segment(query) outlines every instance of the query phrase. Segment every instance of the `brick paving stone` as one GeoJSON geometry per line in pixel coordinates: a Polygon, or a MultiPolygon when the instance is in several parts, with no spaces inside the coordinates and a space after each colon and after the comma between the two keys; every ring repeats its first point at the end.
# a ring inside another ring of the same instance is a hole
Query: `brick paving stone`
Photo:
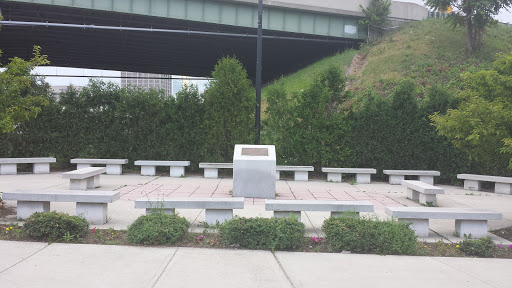
{"type": "Polygon", "coordinates": [[[176,198],[184,198],[191,197],[189,196],[193,193],[175,193],[177,192],[173,193],[167,196],[167,197],[176,198]]]}
{"type": "Polygon", "coordinates": [[[323,200],[328,201],[326,200],[333,201],[337,199],[333,198],[316,198],[316,200],[320,200],[325,201],[323,200]]]}
{"type": "Polygon", "coordinates": [[[210,197],[215,198],[228,198],[232,197],[232,195],[226,194],[212,194],[212,196],[210,197]]]}
{"type": "Polygon", "coordinates": [[[211,198],[212,196],[212,194],[199,194],[193,193],[195,194],[190,195],[190,198],[211,198]]]}

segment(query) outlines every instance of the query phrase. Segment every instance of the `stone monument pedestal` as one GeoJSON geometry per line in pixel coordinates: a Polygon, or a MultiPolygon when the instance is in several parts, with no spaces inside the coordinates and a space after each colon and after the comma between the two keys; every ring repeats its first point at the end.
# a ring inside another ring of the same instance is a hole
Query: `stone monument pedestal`
{"type": "Polygon", "coordinates": [[[250,197],[268,199],[275,199],[276,165],[275,145],[245,145],[237,144],[235,147],[233,162],[233,197],[250,197]]]}

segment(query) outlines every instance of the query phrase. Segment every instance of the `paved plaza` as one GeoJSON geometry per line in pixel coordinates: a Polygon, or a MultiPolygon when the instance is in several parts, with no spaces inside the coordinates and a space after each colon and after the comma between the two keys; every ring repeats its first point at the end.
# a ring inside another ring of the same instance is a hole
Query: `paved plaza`
{"type": "MultiPolygon", "coordinates": [[[[137,174],[124,174],[122,175],[101,175],[101,186],[93,190],[115,190],[120,192],[121,199],[109,205],[109,222],[103,225],[94,225],[99,228],[125,229],[141,215],[145,213],[145,209],[134,209],[134,200],[144,197],[158,198],[169,197],[183,198],[230,197],[234,181],[230,178],[206,179],[201,176],[187,176],[183,178],[175,178],[167,176],[141,176],[137,174]]],[[[374,204],[375,212],[362,214],[373,215],[383,219],[388,217],[384,211],[384,206],[419,206],[421,205],[406,198],[406,188],[400,185],[391,185],[385,182],[374,182],[367,184],[334,183],[318,179],[305,182],[286,180],[276,181],[277,199],[324,200],[365,200],[374,204]]],[[[512,195],[497,194],[490,192],[470,191],[454,186],[440,185],[447,193],[438,196],[438,207],[451,207],[489,209],[503,214],[503,219],[498,221],[489,221],[489,230],[512,226],[512,195]]],[[[61,172],[53,172],[49,174],[33,174],[1,175],[0,180],[0,191],[40,189],[63,190],[69,189],[69,179],[63,179],[61,172]]],[[[453,236],[454,228],[454,220],[434,220],[430,221],[431,232],[428,238],[421,239],[431,242],[442,240],[446,242],[457,242],[462,239],[453,236]]],[[[233,214],[245,217],[272,217],[272,211],[265,211],[264,199],[246,198],[244,209],[235,209],[233,214]]],[[[321,226],[324,220],[329,217],[329,212],[302,212],[302,220],[306,226],[306,232],[312,236],[322,236],[321,226]]],[[[204,210],[196,209],[177,209],[177,213],[191,221],[191,231],[199,232],[204,229],[202,223],[205,219],[204,210]]],[[[51,203],[51,209],[71,214],[75,213],[75,203],[51,203]]],[[[489,234],[497,243],[512,244],[505,240],[489,234]]],[[[15,205],[15,201],[7,201],[7,205],[15,205]]]]}
{"type": "MultiPolygon", "coordinates": [[[[230,287],[337,287],[343,285],[349,287],[509,287],[512,282],[512,260],[494,259],[394,256],[256,251],[166,247],[143,247],[21,242],[0,241],[0,287],[230,287]]],[[[135,209],[133,200],[143,197],[231,197],[233,180],[229,178],[215,179],[205,179],[199,176],[189,176],[182,178],[163,176],[150,177],[133,174],[118,175],[101,175],[101,187],[94,190],[120,190],[121,199],[109,205],[109,222],[103,225],[94,225],[99,228],[126,229],[136,218],[145,213],[144,209],[135,209]]],[[[281,180],[276,183],[277,199],[340,200],[367,200],[375,206],[373,215],[380,218],[387,218],[384,212],[384,206],[420,206],[415,202],[406,199],[406,189],[400,185],[392,185],[382,182],[367,184],[332,183],[321,180],[298,182],[291,180],[281,180]]],[[[496,194],[491,192],[470,192],[459,187],[440,185],[447,193],[438,197],[438,206],[490,209],[504,214],[501,221],[489,221],[490,229],[512,226],[512,196],[496,194]]],[[[0,191],[39,189],[64,190],[69,189],[69,180],[63,179],[60,172],[37,175],[32,174],[4,175],[0,176],[0,191]]],[[[441,240],[448,242],[457,242],[462,239],[453,237],[454,221],[446,220],[431,220],[429,237],[422,239],[430,242],[441,240]]],[[[250,217],[271,217],[273,212],[265,211],[263,199],[245,198],[245,209],[234,210],[235,215],[250,217]]],[[[308,234],[322,236],[321,226],[325,218],[329,217],[328,212],[302,212],[302,218],[308,234]]],[[[205,218],[203,210],[177,209],[178,213],[188,219],[192,224],[191,230],[199,232],[204,229],[201,223],[205,218]]],[[[51,209],[74,214],[75,203],[51,203],[51,209]]],[[[489,233],[497,243],[512,244],[489,233]]],[[[15,205],[14,201],[7,201],[7,205],[15,205]]]]}

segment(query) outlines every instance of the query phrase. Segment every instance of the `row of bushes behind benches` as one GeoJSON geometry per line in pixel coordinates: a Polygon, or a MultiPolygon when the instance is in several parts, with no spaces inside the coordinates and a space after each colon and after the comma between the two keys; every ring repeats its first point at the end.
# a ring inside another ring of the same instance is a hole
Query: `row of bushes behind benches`
{"type": "MultiPolygon", "coordinates": [[[[198,162],[231,162],[235,143],[254,143],[254,92],[246,72],[235,58],[223,58],[212,73],[214,80],[201,96],[195,86],[187,87],[174,98],[154,90],[147,91],[135,88],[121,88],[115,84],[92,81],[81,91],[70,88],[60,96],[60,101],[55,101],[46,83],[49,103],[37,117],[17,126],[13,133],[3,134],[0,140],[0,157],[56,157],[62,168],[69,168],[71,158],[117,158],[133,160],[190,160],[190,170],[198,170],[198,162]]],[[[507,176],[511,172],[506,169],[508,158],[492,159],[487,163],[475,163],[443,137],[438,135],[427,116],[458,106],[457,102],[448,91],[440,87],[431,87],[423,97],[419,97],[415,84],[407,80],[398,83],[392,93],[386,97],[377,96],[370,90],[355,100],[345,89],[346,80],[338,68],[332,67],[318,74],[310,87],[292,97],[281,87],[273,85],[267,92],[261,144],[276,144],[277,165],[314,165],[317,172],[322,167],[371,167],[379,170],[376,179],[385,179],[382,169],[436,170],[441,172],[440,183],[455,182],[457,173],[469,173],[507,176]]],[[[126,168],[136,170],[130,163],[126,168]]]]}

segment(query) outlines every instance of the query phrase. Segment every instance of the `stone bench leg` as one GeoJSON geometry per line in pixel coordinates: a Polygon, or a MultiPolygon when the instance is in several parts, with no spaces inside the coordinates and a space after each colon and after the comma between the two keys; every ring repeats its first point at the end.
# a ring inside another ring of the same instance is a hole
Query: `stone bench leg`
{"type": "Polygon", "coordinates": [[[100,175],[96,175],[91,177],[90,177],[86,179],[87,181],[87,189],[93,189],[99,187],[100,187],[100,175]]]}
{"type": "Polygon", "coordinates": [[[308,172],[306,171],[295,171],[294,178],[295,181],[308,181],[308,172]]]}
{"type": "Polygon", "coordinates": [[[279,218],[285,218],[290,217],[290,214],[295,215],[300,223],[301,219],[301,212],[299,211],[274,211],[274,217],[279,218]]]}
{"type": "Polygon", "coordinates": [[[164,214],[173,215],[175,214],[175,209],[173,208],[146,208],[146,215],[148,215],[159,211],[160,209],[164,214]]]}
{"type": "Polygon", "coordinates": [[[204,171],[204,178],[217,179],[218,177],[218,169],[216,168],[205,168],[204,171]]]}
{"type": "Polygon", "coordinates": [[[419,181],[432,185],[434,185],[434,176],[427,176],[421,175],[418,177],[419,181]]]}
{"type": "Polygon", "coordinates": [[[33,166],[33,174],[49,174],[50,172],[50,164],[48,163],[34,163],[33,166]]]}
{"type": "Polygon", "coordinates": [[[488,229],[487,220],[455,220],[455,229],[457,233],[458,233],[460,237],[464,237],[464,235],[470,236],[471,233],[471,238],[482,238],[487,237],[488,233],[488,229]]]}
{"type": "Polygon", "coordinates": [[[429,219],[412,219],[405,218],[401,219],[398,219],[399,222],[410,223],[411,223],[410,227],[415,233],[418,237],[428,237],[429,235],[429,219]]]}
{"type": "Polygon", "coordinates": [[[340,173],[328,173],[327,176],[327,181],[330,182],[341,182],[342,180],[342,174],[340,173]]]}
{"type": "Polygon", "coordinates": [[[279,181],[280,179],[280,171],[276,171],[276,181],[279,181]]]}
{"type": "Polygon", "coordinates": [[[84,218],[91,224],[99,225],[107,223],[107,215],[108,207],[107,203],[87,203],[77,202],[76,205],[76,215],[84,218]]]}
{"type": "Polygon", "coordinates": [[[464,189],[466,190],[470,190],[477,191],[481,190],[481,186],[480,181],[476,180],[464,180],[464,189]]]}
{"type": "Polygon", "coordinates": [[[419,201],[419,192],[416,191],[410,188],[407,188],[407,198],[413,201],[419,201]]]}
{"type": "Polygon", "coordinates": [[[427,202],[431,203],[434,205],[436,205],[437,204],[436,199],[436,194],[429,194],[419,193],[419,203],[421,204],[428,205],[427,202]]]}
{"type": "Polygon", "coordinates": [[[0,167],[0,175],[16,175],[17,173],[17,164],[1,164],[0,167]]]}
{"type": "Polygon", "coordinates": [[[359,184],[370,184],[371,182],[371,174],[365,174],[360,173],[356,174],[356,183],[359,184]]]}
{"type": "Polygon", "coordinates": [[[156,166],[141,166],[141,175],[144,176],[155,176],[156,174],[156,166]]]}
{"type": "Polygon", "coordinates": [[[39,212],[50,212],[50,202],[38,201],[17,201],[17,218],[20,219],[26,219],[34,213],[39,212]]]}
{"type": "Polygon", "coordinates": [[[400,185],[405,178],[405,176],[403,175],[389,175],[389,184],[394,185],[400,185]]]}
{"type": "Polygon", "coordinates": [[[88,179],[70,179],[70,190],[87,190],[88,183],[88,179]]]}
{"type": "Polygon", "coordinates": [[[77,164],[77,170],[91,167],[93,166],[90,164],[77,164]]]}
{"type": "Polygon", "coordinates": [[[106,167],[106,174],[111,175],[122,175],[122,164],[107,164],[106,167]]]}
{"type": "Polygon", "coordinates": [[[343,216],[347,217],[351,217],[358,218],[360,217],[360,213],[358,212],[331,212],[331,217],[343,217],[343,216]]]}
{"type": "Polygon", "coordinates": [[[171,166],[170,169],[170,176],[173,177],[181,177],[185,175],[185,167],[175,166],[171,166]]]}
{"type": "Polygon", "coordinates": [[[512,195],[512,184],[504,183],[495,183],[495,193],[503,194],[512,195]]]}
{"type": "Polygon", "coordinates": [[[233,210],[231,209],[206,209],[205,212],[205,222],[209,224],[210,225],[216,225],[217,221],[220,224],[224,223],[227,220],[229,220],[233,218],[233,210]]]}

